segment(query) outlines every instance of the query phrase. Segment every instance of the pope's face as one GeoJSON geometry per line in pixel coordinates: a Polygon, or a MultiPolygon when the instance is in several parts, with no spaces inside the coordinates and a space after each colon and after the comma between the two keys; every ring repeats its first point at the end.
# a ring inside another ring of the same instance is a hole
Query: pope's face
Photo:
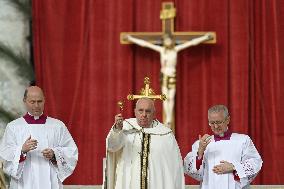
{"type": "Polygon", "coordinates": [[[139,126],[144,127],[150,127],[155,116],[155,111],[153,101],[149,99],[139,99],[136,105],[135,111],[135,115],[139,126]]]}
{"type": "Polygon", "coordinates": [[[26,99],[24,99],[24,103],[28,112],[32,115],[35,116],[39,116],[43,113],[44,107],[44,97],[42,92],[40,88],[34,87],[32,87],[28,89],[28,91],[26,99]]]}
{"type": "Polygon", "coordinates": [[[227,130],[230,119],[230,117],[225,117],[223,112],[213,112],[208,115],[209,126],[211,127],[212,132],[216,135],[223,136],[223,135],[227,130]]]}

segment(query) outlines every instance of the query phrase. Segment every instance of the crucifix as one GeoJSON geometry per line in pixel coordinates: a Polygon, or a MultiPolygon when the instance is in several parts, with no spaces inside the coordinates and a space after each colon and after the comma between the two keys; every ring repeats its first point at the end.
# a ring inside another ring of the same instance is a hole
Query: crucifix
{"type": "Polygon", "coordinates": [[[162,21],[162,32],[122,32],[120,35],[120,40],[121,44],[129,44],[133,43],[140,46],[144,47],[149,48],[160,53],[161,71],[161,89],[162,93],[166,95],[167,99],[163,103],[163,119],[164,123],[174,131],[175,124],[174,123],[174,110],[176,87],[176,72],[177,56],[178,52],[191,46],[194,46],[203,43],[207,43],[211,44],[216,43],[216,32],[174,32],[174,18],[176,14],[176,10],[172,2],[164,2],[162,5],[162,9],[160,13],[160,18],[162,21]]]}

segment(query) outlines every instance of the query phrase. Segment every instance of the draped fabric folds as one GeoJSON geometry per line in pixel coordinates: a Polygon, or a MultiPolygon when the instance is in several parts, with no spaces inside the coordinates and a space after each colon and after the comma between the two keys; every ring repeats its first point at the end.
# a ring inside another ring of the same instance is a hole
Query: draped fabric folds
{"type": "MultiPolygon", "coordinates": [[[[79,163],[74,173],[64,184],[102,184],[103,176],[103,158],[105,154],[105,139],[114,119],[114,115],[118,112],[117,101],[124,100],[129,93],[137,93],[143,85],[144,76],[150,77],[152,88],[160,94],[159,79],[160,71],[159,54],[151,50],[131,45],[121,45],[119,41],[120,32],[132,31],[137,32],[160,32],[162,28],[159,16],[162,1],[156,0],[124,0],[116,1],[94,0],[51,0],[45,1],[33,0],[33,44],[36,75],[36,83],[44,89],[46,98],[46,113],[50,116],[59,118],[65,122],[79,148],[79,163]]],[[[264,161],[263,167],[259,175],[255,178],[254,184],[284,184],[284,164],[282,160],[284,145],[284,117],[282,117],[284,104],[284,92],[282,86],[284,82],[284,24],[281,20],[284,16],[284,0],[240,0],[236,1],[224,0],[173,0],[177,11],[175,26],[175,31],[217,31],[217,43],[212,45],[201,45],[184,50],[178,54],[176,106],[176,136],[183,157],[191,150],[191,146],[198,136],[210,132],[207,121],[207,108],[214,104],[224,104],[229,107],[231,115],[230,127],[233,132],[239,132],[247,134],[252,138],[264,161]]],[[[126,101],[123,112],[124,118],[133,116],[134,103],[126,101]]],[[[156,102],[159,120],[161,120],[161,102],[156,102]]],[[[187,176],[187,184],[197,183],[187,176]]]]}

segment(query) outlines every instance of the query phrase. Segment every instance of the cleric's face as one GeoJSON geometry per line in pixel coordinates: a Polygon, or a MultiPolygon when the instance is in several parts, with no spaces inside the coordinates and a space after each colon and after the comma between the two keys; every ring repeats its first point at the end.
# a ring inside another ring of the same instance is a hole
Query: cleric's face
{"type": "Polygon", "coordinates": [[[148,99],[139,99],[136,105],[135,111],[135,115],[139,126],[142,127],[150,127],[152,123],[154,118],[155,118],[155,110],[154,105],[152,100],[148,99]]]}
{"type": "Polygon", "coordinates": [[[230,118],[229,116],[225,117],[224,114],[224,112],[213,112],[209,114],[208,117],[209,126],[211,127],[212,132],[216,135],[223,136],[223,134],[227,131],[229,122],[230,122],[230,118]]]}
{"type": "Polygon", "coordinates": [[[33,89],[29,89],[27,95],[26,99],[24,99],[24,103],[28,112],[32,115],[35,116],[39,116],[43,113],[44,109],[44,104],[45,102],[44,97],[42,91],[37,89],[38,88],[31,88],[33,89]]]}

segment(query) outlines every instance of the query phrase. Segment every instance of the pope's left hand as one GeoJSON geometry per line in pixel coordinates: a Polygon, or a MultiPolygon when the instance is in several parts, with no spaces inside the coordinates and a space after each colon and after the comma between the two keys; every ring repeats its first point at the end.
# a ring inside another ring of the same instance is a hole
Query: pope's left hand
{"type": "Polygon", "coordinates": [[[54,155],[54,151],[52,149],[48,148],[45,149],[41,152],[46,159],[48,160],[52,159],[54,155]]]}
{"type": "Polygon", "coordinates": [[[233,164],[226,161],[220,161],[220,164],[219,165],[215,165],[213,168],[213,172],[217,174],[221,174],[230,173],[234,171],[235,169],[233,164]]]}

